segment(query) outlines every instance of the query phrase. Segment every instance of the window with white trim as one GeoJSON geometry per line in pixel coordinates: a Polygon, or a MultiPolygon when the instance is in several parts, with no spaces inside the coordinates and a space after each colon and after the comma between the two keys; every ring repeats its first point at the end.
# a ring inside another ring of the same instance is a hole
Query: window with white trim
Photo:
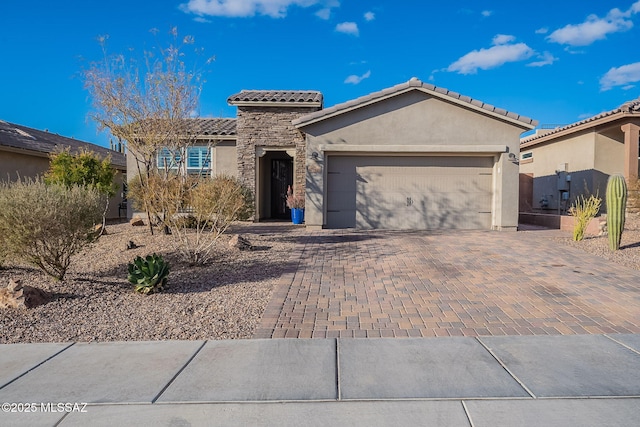
{"type": "Polygon", "coordinates": [[[185,149],[175,150],[171,150],[167,148],[163,148],[158,152],[157,159],[157,168],[165,170],[172,170],[176,171],[181,168],[190,174],[201,174],[205,175],[211,173],[211,149],[207,146],[192,146],[185,149]],[[182,156],[184,156],[184,163],[180,166],[183,159],[182,156]]]}
{"type": "Polygon", "coordinates": [[[181,151],[179,150],[172,151],[167,148],[163,148],[158,152],[157,164],[158,168],[163,169],[173,170],[177,170],[179,164],[181,160],[181,151]]]}
{"type": "Polygon", "coordinates": [[[208,174],[211,169],[211,151],[209,147],[205,146],[193,146],[187,148],[187,155],[186,160],[187,172],[190,174],[208,174]]]}

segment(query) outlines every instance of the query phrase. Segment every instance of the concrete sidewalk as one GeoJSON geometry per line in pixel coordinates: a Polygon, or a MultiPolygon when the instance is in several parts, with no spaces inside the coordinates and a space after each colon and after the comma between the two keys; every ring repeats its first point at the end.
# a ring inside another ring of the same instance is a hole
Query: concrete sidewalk
{"type": "Polygon", "coordinates": [[[10,426],[219,425],[336,426],[402,426],[425,425],[448,426],[591,426],[636,425],[640,417],[640,334],[616,334],[608,335],[524,336],[381,339],[331,339],[127,342],[59,344],[0,344],[0,402],[8,402],[0,413],[0,426],[10,426]]]}

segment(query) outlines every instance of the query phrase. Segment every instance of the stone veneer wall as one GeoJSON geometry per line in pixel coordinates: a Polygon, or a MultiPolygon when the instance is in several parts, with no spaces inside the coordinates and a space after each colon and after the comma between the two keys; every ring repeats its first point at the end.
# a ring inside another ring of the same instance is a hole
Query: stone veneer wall
{"type": "Polygon", "coordinates": [[[238,178],[255,193],[256,189],[256,147],[295,147],[296,153],[294,163],[294,187],[296,194],[305,195],[305,164],[306,152],[305,135],[292,125],[292,120],[320,109],[320,107],[285,106],[281,107],[264,107],[244,106],[238,107],[237,118],[237,140],[236,144],[238,164],[238,178]]]}

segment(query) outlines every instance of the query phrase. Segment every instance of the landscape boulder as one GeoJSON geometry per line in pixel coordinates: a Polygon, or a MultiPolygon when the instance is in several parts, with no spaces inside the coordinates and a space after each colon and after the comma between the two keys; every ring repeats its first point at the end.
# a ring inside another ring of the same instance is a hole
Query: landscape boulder
{"type": "Polygon", "coordinates": [[[253,249],[253,247],[249,241],[249,240],[239,234],[235,235],[233,235],[229,241],[229,246],[232,248],[240,250],[249,250],[253,249]]]}
{"type": "Polygon", "coordinates": [[[7,288],[0,288],[0,308],[31,308],[45,304],[50,300],[50,294],[47,292],[31,286],[21,284],[19,280],[10,279],[7,288]]]}
{"type": "Polygon", "coordinates": [[[130,221],[130,225],[133,226],[144,226],[144,221],[140,218],[132,218],[130,221]]]}

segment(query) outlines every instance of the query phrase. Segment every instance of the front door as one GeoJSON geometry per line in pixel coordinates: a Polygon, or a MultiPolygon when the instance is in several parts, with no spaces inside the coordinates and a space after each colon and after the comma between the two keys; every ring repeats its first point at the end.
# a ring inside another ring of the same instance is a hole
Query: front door
{"type": "Polygon", "coordinates": [[[293,163],[292,159],[273,159],[271,162],[271,218],[276,219],[286,219],[290,218],[290,211],[286,205],[286,196],[288,187],[293,184],[293,163]]]}

